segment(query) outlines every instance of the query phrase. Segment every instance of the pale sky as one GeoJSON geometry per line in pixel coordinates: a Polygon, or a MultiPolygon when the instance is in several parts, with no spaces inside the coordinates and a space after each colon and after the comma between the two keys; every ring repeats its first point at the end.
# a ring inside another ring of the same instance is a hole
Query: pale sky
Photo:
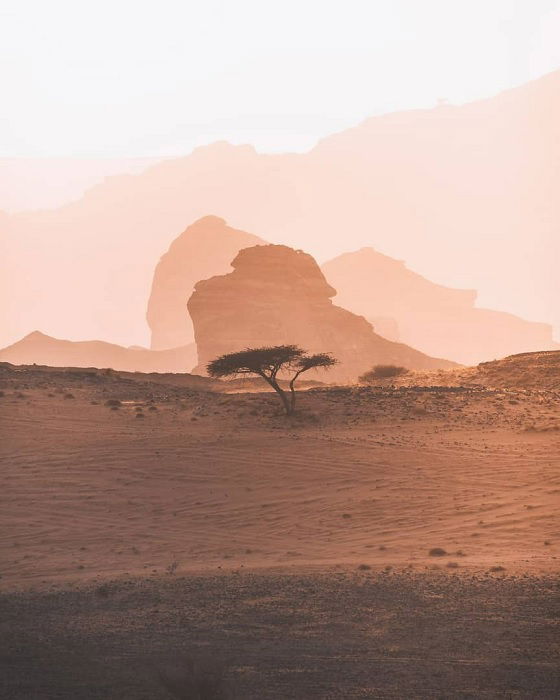
{"type": "Polygon", "coordinates": [[[0,114],[0,157],[62,157],[129,158],[185,155],[198,145],[221,139],[254,145],[260,151],[306,150],[326,134],[354,125],[368,116],[398,109],[433,106],[440,97],[457,104],[494,94],[560,67],[560,0],[196,0],[0,0],[0,76],[2,107],[0,114]]]}

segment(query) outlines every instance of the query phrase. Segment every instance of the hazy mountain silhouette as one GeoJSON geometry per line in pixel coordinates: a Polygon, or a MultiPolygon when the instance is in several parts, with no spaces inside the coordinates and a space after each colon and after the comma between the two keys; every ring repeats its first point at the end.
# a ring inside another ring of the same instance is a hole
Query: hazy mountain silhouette
{"type": "Polygon", "coordinates": [[[441,284],[479,289],[481,304],[536,320],[553,321],[560,330],[557,264],[560,254],[560,170],[560,71],[491,98],[457,107],[448,106],[383,115],[323,140],[307,154],[261,155],[251,147],[218,143],[201,148],[184,158],[163,162],[138,175],[115,176],[88,191],[81,200],[58,209],[0,217],[3,313],[1,342],[8,342],[39,326],[56,336],[65,334],[70,326],[75,336],[104,338],[125,344],[146,342],[145,312],[154,263],[185,224],[212,212],[244,230],[259,231],[267,240],[304,248],[322,260],[369,244],[397,259],[406,259],[411,268],[441,284]]]}
{"type": "Polygon", "coordinates": [[[341,362],[326,373],[321,373],[320,381],[351,382],[375,364],[397,364],[413,369],[451,368],[455,363],[428,356],[403,344],[391,342],[374,333],[371,324],[364,318],[334,305],[330,299],[337,293],[328,283],[312,256],[281,245],[258,245],[241,251],[232,262],[233,272],[197,283],[187,305],[193,321],[198,354],[198,366],[192,371],[203,374],[209,361],[220,355],[250,347],[296,344],[311,352],[330,352],[341,362]]]}
{"type": "Polygon", "coordinates": [[[77,342],[52,338],[38,331],[34,331],[14,344],[0,350],[0,361],[21,365],[37,364],[58,367],[93,367],[135,372],[148,372],[173,373],[190,371],[196,362],[196,346],[193,344],[168,350],[157,351],[133,347],[124,347],[100,341],[83,341],[77,342]]]}
{"type": "Polygon", "coordinates": [[[197,281],[231,271],[231,262],[240,249],[264,243],[260,238],[251,234],[229,227],[223,219],[215,216],[207,216],[200,219],[185,229],[181,235],[173,241],[168,250],[161,258],[155,270],[147,312],[147,320],[151,330],[151,348],[157,350],[182,346],[193,342],[194,336],[191,319],[187,311],[187,303],[197,281]]]}
{"type": "Polygon", "coordinates": [[[399,340],[429,354],[440,354],[463,364],[476,364],[482,361],[535,350],[551,350],[559,347],[552,339],[552,328],[548,324],[529,322],[507,313],[475,308],[476,291],[455,289],[436,284],[408,269],[402,261],[392,259],[369,247],[352,253],[346,253],[324,264],[322,270],[328,280],[338,290],[334,301],[341,306],[364,316],[371,321],[376,331],[385,337],[399,340]],[[389,326],[388,319],[394,319],[395,328],[389,326]]]}

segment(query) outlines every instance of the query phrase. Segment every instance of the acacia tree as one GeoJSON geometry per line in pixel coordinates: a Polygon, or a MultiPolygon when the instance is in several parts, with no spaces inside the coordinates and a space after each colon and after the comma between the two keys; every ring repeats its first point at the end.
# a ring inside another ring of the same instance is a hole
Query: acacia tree
{"type": "Polygon", "coordinates": [[[294,412],[296,401],[295,382],[302,373],[315,368],[328,368],[336,364],[337,360],[328,353],[309,355],[302,349],[295,345],[282,345],[270,347],[251,348],[241,351],[225,354],[213,360],[207,364],[207,371],[210,376],[217,378],[236,376],[246,374],[254,374],[260,376],[274,389],[281,399],[286,414],[290,415],[294,412]],[[290,378],[289,382],[290,394],[289,399],[285,390],[279,385],[278,373],[287,374],[290,378]]]}

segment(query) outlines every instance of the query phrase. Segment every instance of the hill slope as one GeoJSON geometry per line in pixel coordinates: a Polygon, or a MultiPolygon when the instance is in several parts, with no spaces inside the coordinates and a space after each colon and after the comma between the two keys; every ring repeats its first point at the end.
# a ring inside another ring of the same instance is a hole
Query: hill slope
{"type": "Polygon", "coordinates": [[[438,354],[468,365],[521,352],[555,349],[560,347],[552,338],[551,325],[526,321],[511,314],[475,307],[476,294],[474,290],[455,289],[436,284],[407,268],[403,262],[383,255],[369,247],[352,253],[346,253],[324,264],[322,270],[329,281],[337,290],[336,303],[369,319],[380,334],[388,319],[394,320],[393,337],[428,354],[438,354]]]}
{"type": "Polygon", "coordinates": [[[55,367],[88,367],[105,368],[133,372],[185,373],[196,363],[196,348],[194,344],[163,351],[155,351],[142,348],[128,348],[100,341],[69,341],[50,337],[36,330],[12,345],[0,350],[0,361],[20,365],[40,364],[55,367]]]}

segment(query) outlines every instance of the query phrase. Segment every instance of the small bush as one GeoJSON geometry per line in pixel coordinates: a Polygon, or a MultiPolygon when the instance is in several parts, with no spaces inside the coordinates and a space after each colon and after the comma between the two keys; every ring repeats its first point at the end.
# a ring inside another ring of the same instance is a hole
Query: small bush
{"type": "Polygon", "coordinates": [[[179,566],[179,562],[177,560],[173,560],[166,568],[166,572],[170,575],[174,575],[176,572],[179,566]]]}
{"type": "Polygon", "coordinates": [[[119,407],[122,405],[120,400],[116,399],[108,399],[105,403],[106,406],[111,407],[119,407]]]}
{"type": "Polygon", "coordinates": [[[429,552],[429,556],[435,557],[439,557],[447,555],[447,551],[442,548],[438,547],[434,548],[431,548],[429,552]]]}
{"type": "Polygon", "coordinates": [[[407,374],[409,370],[402,366],[390,365],[375,365],[373,368],[359,377],[359,382],[362,383],[369,384],[379,380],[398,377],[407,374]]]}

